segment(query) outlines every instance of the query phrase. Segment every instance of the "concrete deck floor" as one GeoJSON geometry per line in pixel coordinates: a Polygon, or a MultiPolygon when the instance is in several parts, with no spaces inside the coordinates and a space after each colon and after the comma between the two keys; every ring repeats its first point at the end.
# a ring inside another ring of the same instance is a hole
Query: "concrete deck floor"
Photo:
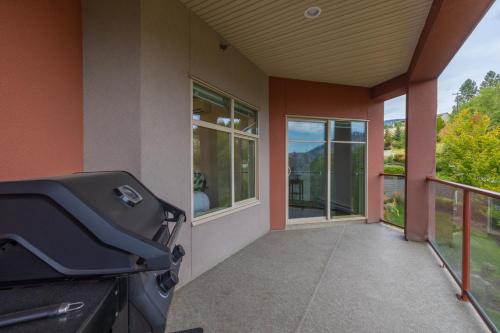
{"type": "Polygon", "coordinates": [[[459,301],[455,296],[458,290],[427,244],[404,241],[401,231],[379,224],[349,224],[330,227],[272,232],[262,237],[176,292],[168,321],[168,331],[180,330],[195,327],[203,327],[206,332],[454,332],[487,332],[486,327],[482,324],[469,304],[459,301]]]}

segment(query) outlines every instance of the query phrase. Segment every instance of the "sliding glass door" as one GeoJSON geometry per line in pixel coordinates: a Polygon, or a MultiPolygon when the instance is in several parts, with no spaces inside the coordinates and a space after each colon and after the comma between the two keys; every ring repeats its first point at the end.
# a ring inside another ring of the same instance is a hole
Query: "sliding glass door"
{"type": "Polygon", "coordinates": [[[362,121],[332,120],[291,119],[287,120],[287,134],[288,138],[287,153],[288,163],[287,167],[288,209],[288,220],[295,221],[302,219],[317,221],[365,215],[366,177],[366,122],[362,121]]]}

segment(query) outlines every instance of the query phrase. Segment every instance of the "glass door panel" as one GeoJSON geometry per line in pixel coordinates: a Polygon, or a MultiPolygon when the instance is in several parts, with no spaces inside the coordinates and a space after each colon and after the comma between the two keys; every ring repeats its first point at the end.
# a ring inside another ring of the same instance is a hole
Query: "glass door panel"
{"type": "Polygon", "coordinates": [[[326,122],[308,121],[289,121],[288,127],[288,219],[326,217],[326,203],[327,165],[326,122]]]}
{"type": "Polygon", "coordinates": [[[363,216],[365,212],[365,143],[360,143],[331,142],[331,156],[330,193],[331,191],[330,212],[331,218],[355,215],[363,216]]]}

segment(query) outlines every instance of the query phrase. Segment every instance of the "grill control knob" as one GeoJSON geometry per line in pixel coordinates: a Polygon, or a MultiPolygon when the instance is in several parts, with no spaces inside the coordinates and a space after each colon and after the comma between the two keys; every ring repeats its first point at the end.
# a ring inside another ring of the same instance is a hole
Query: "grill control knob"
{"type": "Polygon", "coordinates": [[[178,262],[178,260],[179,260],[185,255],[185,251],[182,245],[176,245],[173,250],[172,253],[173,258],[174,262],[178,262]]]}
{"type": "Polygon", "coordinates": [[[160,275],[157,276],[157,281],[159,289],[166,294],[167,293],[176,285],[179,281],[177,274],[173,271],[169,270],[164,273],[160,275]]]}

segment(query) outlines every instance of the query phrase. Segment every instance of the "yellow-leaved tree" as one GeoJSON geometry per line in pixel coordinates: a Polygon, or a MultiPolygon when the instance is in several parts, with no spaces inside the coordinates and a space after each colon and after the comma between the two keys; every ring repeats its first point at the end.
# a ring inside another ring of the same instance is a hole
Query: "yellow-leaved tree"
{"type": "Polygon", "coordinates": [[[465,108],[458,113],[445,127],[440,134],[440,138],[443,145],[442,151],[437,160],[439,173],[439,177],[460,183],[496,191],[500,191],[500,126],[491,126],[491,121],[489,116],[484,113],[475,111],[471,108],[465,108]]]}

